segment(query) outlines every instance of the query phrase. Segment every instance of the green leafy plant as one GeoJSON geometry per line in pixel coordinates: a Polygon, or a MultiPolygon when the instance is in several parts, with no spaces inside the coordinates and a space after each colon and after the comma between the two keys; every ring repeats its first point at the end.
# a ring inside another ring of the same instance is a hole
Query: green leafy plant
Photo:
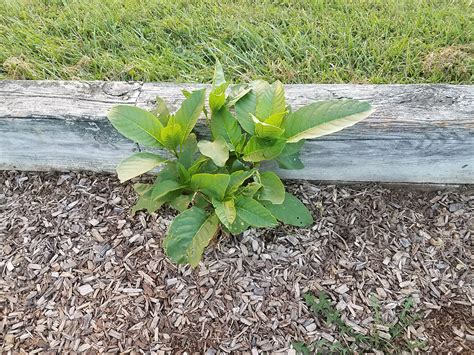
{"type": "Polygon", "coordinates": [[[150,112],[133,106],[119,105],[112,108],[108,115],[111,124],[125,137],[152,151],[147,152],[141,151],[123,160],[117,167],[118,178],[123,182],[160,167],[159,171],[153,184],[135,183],[134,188],[139,196],[132,213],[142,209],[152,213],[166,204],[180,212],[171,225],[163,242],[165,252],[173,261],[196,266],[201,259],[204,250],[219,233],[239,234],[251,227],[276,227],[279,221],[293,226],[307,226],[313,222],[311,214],[302,202],[286,191],[281,179],[272,171],[259,170],[260,162],[273,160],[283,169],[302,169],[303,164],[299,157],[299,153],[306,139],[319,137],[348,127],[365,118],[373,111],[368,103],[352,100],[331,100],[314,102],[293,112],[286,102],[283,85],[278,81],[271,84],[261,80],[232,86],[225,80],[221,65],[217,63],[208,102],[208,109],[205,105],[206,90],[202,89],[191,92],[183,91],[185,98],[180,108],[173,114],[162,99],[158,97],[155,109],[150,112]],[[202,113],[210,130],[208,139],[197,140],[194,129],[202,113]],[[165,150],[167,155],[157,154],[156,149],[165,150]]]}
{"type": "MultiPolygon", "coordinates": [[[[302,342],[294,342],[292,346],[298,354],[331,353],[338,353],[342,354],[353,353],[360,349],[367,351],[377,350],[387,352],[400,352],[400,350],[411,350],[423,348],[425,343],[417,341],[409,341],[403,338],[403,332],[411,325],[420,319],[419,314],[415,313],[413,309],[413,300],[410,296],[401,303],[401,310],[395,322],[386,325],[389,331],[390,336],[390,340],[385,339],[380,337],[375,329],[370,334],[364,335],[356,332],[344,322],[339,312],[334,308],[328,295],[322,290],[317,297],[310,293],[305,293],[304,298],[305,302],[314,314],[322,318],[327,326],[334,327],[337,332],[341,337],[341,341],[328,342],[325,338],[311,344],[306,344],[302,342]],[[347,341],[345,337],[352,340],[347,341]]],[[[383,325],[382,318],[380,312],[380,304],[374,294],[370,298],[370,305],[373,312],[376,324],[383,325]]]]}

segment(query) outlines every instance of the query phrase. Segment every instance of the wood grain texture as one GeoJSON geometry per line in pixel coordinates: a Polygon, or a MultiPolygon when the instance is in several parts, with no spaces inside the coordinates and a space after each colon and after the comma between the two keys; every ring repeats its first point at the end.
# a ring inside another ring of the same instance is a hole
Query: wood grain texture
{"type": "MultiPolygon", "coordinates": [[[[287,85],[286,90],[287,100],[294,109],[316,100],[332,98],[350,98],[368,100],[378,109],[370,118],[336,134],[316,139],[306,143],[302,155],[306,168],[298,171],[278,171],[282,177],[320,180],[450,183],[474,183],[474,87],[455,85],[287,85]]],[[[160,83],[45,81],[0,81],[0,169],[39,170],[79,170],[112,171],[118,162],[139,147],[120,136],[110,125],[106,118],[107,111],[116,104],[129,104],[147,108],[153,107],[156,96],[161,96],[175,111],[183,100],[182,89],[193,90],[204,85],[160,83]]],[[[198,127],[198,132],[204,132],[203,127],[198,127]]]]}

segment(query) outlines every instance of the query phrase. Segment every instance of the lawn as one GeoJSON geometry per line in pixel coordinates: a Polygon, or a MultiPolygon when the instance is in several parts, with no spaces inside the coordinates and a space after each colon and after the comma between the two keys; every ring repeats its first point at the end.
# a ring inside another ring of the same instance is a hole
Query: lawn
{"type": "Polygon", "coordinates": [[[473,44],[474,13],[471,1],[299,1],[179,1],[105,1],[101,0],[55,1],[0,0],[0,79],[68,79],[202,82],[210,80],[215,56],[222,61],[229,76],[235,81],[259,77],[282,80],[287,83],[410,83],[431,82],[472,83],[474,48],[473,44]]]}

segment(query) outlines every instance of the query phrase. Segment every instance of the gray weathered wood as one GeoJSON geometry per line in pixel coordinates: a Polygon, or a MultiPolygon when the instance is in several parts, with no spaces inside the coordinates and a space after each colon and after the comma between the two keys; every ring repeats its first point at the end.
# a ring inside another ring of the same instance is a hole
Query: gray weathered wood
{"type": "MultiPolygon", "coordinates": [[[[474,183],[474,87],[455,85],[287,85],[286,89],[288,102],[295,109],[310,102],[320,99],[345,97],[368,100],[378,109],[371,118],[338,133],[307,142],[302,154],[306,168],[298,171],[279,171],[282,177],[321,180],[406,182],[447,183],[474,183]]],[[[130,104],[151,109],[158,94],[175,110],[183,100],[182,89],[192,90],[203,85],[154,83],[47,81],[0,81],[0,169],[41,170],[79,170],[112,171],[119,160],[138,149],[136,145],[120,136],[110,125],[104,115],[115,104],[130,104]]]]}

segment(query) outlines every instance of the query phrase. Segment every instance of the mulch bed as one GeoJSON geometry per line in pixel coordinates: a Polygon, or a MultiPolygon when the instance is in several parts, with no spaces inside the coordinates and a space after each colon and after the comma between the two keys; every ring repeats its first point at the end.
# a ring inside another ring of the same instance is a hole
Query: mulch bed
{"type": "Polygon", "coordinates": [[[474,231],[474,200],[472,187],[433,191],[416,190],[406,187],[388,187],[375,184],[337,186],[295,182],[288,186],[312,208],[316,223],[310,228],[300,229],[281,226],[274,230],[251,230],[242,236],[223,239],[207,252],[202,263],[195,269],[170,263],[163,253],[160,243],[174,213],[167,209],[151,216],[141,212],[132,218],[129,212],[135,198],[131,185],[120,185],[115,176],[106,174],[0,172],[0,307],[3,317],[0,321],[0,352],[41,351],[66,352],[139,352],[182,351],[207,353],[234,352],[288,351],[295,340],[310,343],[322,339],[345,342],[350,341],[309,310],[303,299],[305,292],[326,292],[348,326],[362,334],[388,335],[384,326],[396,322],[403,302],[411,297],[421,318],[403,332],[403,341],[419,342],[423,351],[468,353],[474,351],[473,307],[472,238],[474,231]],[[380,314],[377,320],[371,301],[375,297],[379,300],[380,314]]]}

